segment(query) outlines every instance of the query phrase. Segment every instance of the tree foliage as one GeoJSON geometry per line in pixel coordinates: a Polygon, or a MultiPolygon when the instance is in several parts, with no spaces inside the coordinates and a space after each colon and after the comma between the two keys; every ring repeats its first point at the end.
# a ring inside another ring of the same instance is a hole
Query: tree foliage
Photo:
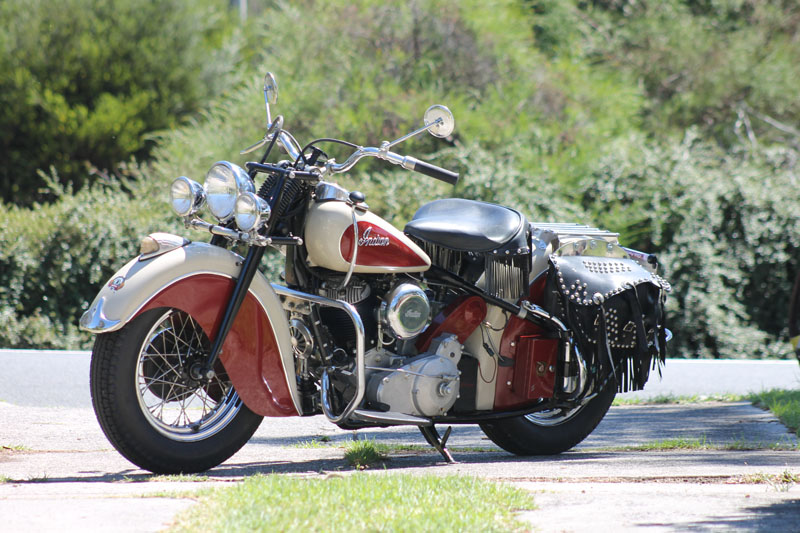
{"type": "Polygon", "coordinates": [[[54,167],[63,183],[71,183],[76,189],[128,159],[133,154],[144,157],[149,147],[147,133],[175,126],[181,118],[204,106],[208,98],[220,92],[220,75],[232,68],[232,47],[223,44],[229,31],[225,11],[214,10],[212,1],[171,0],[153,3],[147,0],[66,0],[56,3],[45,0],[6,0],[0,6],[0,73],[0,154],[4,160],[0,172],[0,199],[26,206],[41,197],[42,181],[36,170],[54,167]]]}
{"type": "Polygon", "coordinates": [[[800,77],[800,3],[780,0],[567,0],[527,0],[536,15],[534,24],[539,47],[553,56],[581,57],[603,68],[612,68],[625,74],[644,89],[647,99],[642,111],[646,131],[662,139],[681,134],[688,127],[699,127],[704,134],[728,147],[744,141],[781,142],[797,146],[800,115],[797,81],[800,77]]]}
{"type": "MultiPolygon", "coordinates": [[[[535,220],[591,223],[622,233],[623,244],[658,254],[673,289],[668,308],[674,355],[692,357],[769,357],[781,354],[791,281],[800,269],[800,220],[793,205],[798,179],[800,105],[797,93],[800,9],[792,2],[757,0],[584,0],[412,1],[394,6],[375,0],[252,1],[251,20],[238,31],[225,30],[224,2],[205,19],[197,14],[214,3],[163,2],[158,14],[143,1],[140,8],[156,27],[183,12],[191,31],[163,37],[170,46],[148,45],[156,30],[137,28],[138,15],[112,1],[67,0],[70,6],[118,6],[116,23],[129,30],[113,50],[141,51],[155,73],[167,64],[175,84],[148,93],[162,81],[140,64],[114,91],[99,82],[114,68],[90,30],[108,17],[97,15],[73,24],[82,31],[62,32],[63,64],[51,74],[31,68],[52,59],[28,33],[43,15],[43,0],[37,0],[27,15],[16,0],[0,5],[0,15],[18,14],[20,29],[0,35],[0,65],[12,75],[0,80],[0,119],[42,128],[21,139],[32,140],[47,128],[61,134],[41,137],[43,159],[30,168],[48,168],[51,161],[64,163],[46,174],[75,184],[77,192],[62,190],[53,204],[2,208],[0,221],[8,230],[0,236],[0,344],[11,346],[85,347],[88,336],[77,332],[76,322],[102,282],[134,253],[138,239],[152,229],[180,231],[164,200],[170,179],[183,173],[200,181],[211,164],[221,158],[244,164],[238,151],[263,136],[265,122],[259,84],[266,69],[276,72],[282,92],[273,112],[285,115],[285,126],[303,143],[315,137],[333,136],[367,146],[394,139],[419,125],[422,112],[432,103],[445,103],[456,113],[456,133],[445,142],[421,135],[397,149],[462,173],[456,189],[375,160],[339,177],[344,186],[364,191],[372,210],[401,227],[423,201],[451,195],[511,205],[535,220]],[[150,143],[154,146],[145,164],[123,164],[124,182],[103,179],[79,190],[78,185],[92,180],[84,162],[110,169],[150,143]],[[58,144],[89,122],[106,138],[131,139],[126,150],[91,144],[58,144]],[[25,68],[5,50],[34,50],[25,68]],[[76,93],[93,95],[88,101],[73,100],[76,93]],[[32,103],[10,108],[13,99],[32,103]],[[162,122],[145,122],[149,112],[162,122]]],[[[341,162],[349,152],[333,146],[329,152],[341,162]]],[[[277,256],[264,266],[272,273],[281,270],[277,256]]],[[[12,139],[0,130],[0,146],[12,139]]]]}

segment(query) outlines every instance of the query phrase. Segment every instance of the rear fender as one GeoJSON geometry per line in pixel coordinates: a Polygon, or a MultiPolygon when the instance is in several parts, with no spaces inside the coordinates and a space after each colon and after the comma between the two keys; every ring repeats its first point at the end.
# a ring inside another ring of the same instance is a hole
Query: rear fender
{"type": "MultiPolygon", "coordinates": [[[[112,332],[119,329],[146,310],[164,307],[176,308],[193,315],[211,340],[217,332],[244,258],[225,249],[204,243],[189,243],[172,251],[147,259],[135,258],[115,273],[98,294],[80,322],[83,329],[96,333],[112,332]]],[[[286,316],[279,298],[264,276],[257,272],[220,353],[220,358],[237,391],[247,407],[262,416],[291,416],[300,414],[299,395],[294,377],[294,358],[286,316]]]]}

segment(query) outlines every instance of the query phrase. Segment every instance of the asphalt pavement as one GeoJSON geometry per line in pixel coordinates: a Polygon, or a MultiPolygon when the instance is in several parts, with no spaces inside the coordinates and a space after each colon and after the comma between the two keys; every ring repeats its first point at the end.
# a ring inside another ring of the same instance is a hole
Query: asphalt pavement
{"type": "MultiPolygon", "coordinates": [[[[654,371],[644,390],[625,394],[619,397],[644,399],[662,396],[706,396],[724,394],[742,395],[774,388],[787,389],[800,389],[800,367],[795,360],[701,360],[669,359],[660,372],[654,371]]],[[[90,351],[80,351],[0,350],[0,400],[17,405],[36,406],[83,407],[91,405],[88,380],[89,373],[90,351]]]]}
{"type": "MultiPolygon", "coordinates": [[[[539,508],[523,515],[535,531],[800,531],[800,486],[779,481],[780,475],[800,476],[800,458],[796,439],[773,416],[744,402],[727,403],[707,402],[675,405],[628,405],[613,407],[595,431],[575,449],[555,457],[518,458],[495,447],[476,426],[455,426],[449,444],[459,463],[446,465],[435,452],[417,451],[393,454],[373,472],[380,474],[394,472],[473,475],[508,482],[532,491],[539,508]],[[667,439],[682,439],[705,442],[705,449],[642,451],[630,448],[667,439]]],[[[93,415],[88,396],[88,355],[84,352],[46,354],[22,351],[0,352],[0,509],[0,531],[159,531],[193,503],[192,499],[161,497],[164,492],[192,491],[205,486],[225,486],[248,475],[273,472],[318,477],[352,470],[343,461],[342,441],[355,438],[424,445],[421,435],[413,427],[342,431],[322,417],[266,419],[249,443],[228,461],[208,472],[206,481],[191,483],[152,477],[126,461],[108,444],[93,415]],[[302,447],[302,443],[325,436],[331,442],[323,447],[302,447]]],[[[655,377],[638,396],[740,394],[772,388],[797,388],[800,384],[797,362],[721,362],[669,361],[660,382],[655,377]]]]}

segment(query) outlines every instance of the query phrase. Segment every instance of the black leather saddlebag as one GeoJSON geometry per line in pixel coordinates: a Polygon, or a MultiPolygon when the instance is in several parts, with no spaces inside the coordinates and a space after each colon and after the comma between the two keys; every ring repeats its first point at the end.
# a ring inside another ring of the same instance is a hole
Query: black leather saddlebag
{"type": "Polygon", "coordinates": [[[669,286],[667,282],[630,259],[586,256],[551,256],[546,292],[545,307],[571,329],[576,346],[585,360],[589,379],[597,391],[615,382],[618,393],[642,389],[648,379],[650,370],[663,363],[666,355],[665,301],[669,286]]]}

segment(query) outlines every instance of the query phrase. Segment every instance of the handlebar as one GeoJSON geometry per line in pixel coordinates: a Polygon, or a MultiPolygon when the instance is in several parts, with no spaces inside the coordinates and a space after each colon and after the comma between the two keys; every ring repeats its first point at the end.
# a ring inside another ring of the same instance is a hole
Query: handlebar
{"type": "Polygon", "coordinates": [[[459,178],[458,174],[440,167],[421,161],[411,156],[404,156],[390,151],[386,148],[364,147],[359,147],[343,164],[329,163],[325,166],[325,171],[333,174],[344,172],[349,170],[361,159],[365,157],[376,157],[387,161],[393,164],[401,166],[405,169],[415,171],[445,182],[452,185],[456,184],[459,178]]]}
{"type": "Polygon", "coordinates": [[[459,174],[426,162],[416,160],[416,162],[413,170],[449,184],[454,185],[458,182],[459,174]]]}

